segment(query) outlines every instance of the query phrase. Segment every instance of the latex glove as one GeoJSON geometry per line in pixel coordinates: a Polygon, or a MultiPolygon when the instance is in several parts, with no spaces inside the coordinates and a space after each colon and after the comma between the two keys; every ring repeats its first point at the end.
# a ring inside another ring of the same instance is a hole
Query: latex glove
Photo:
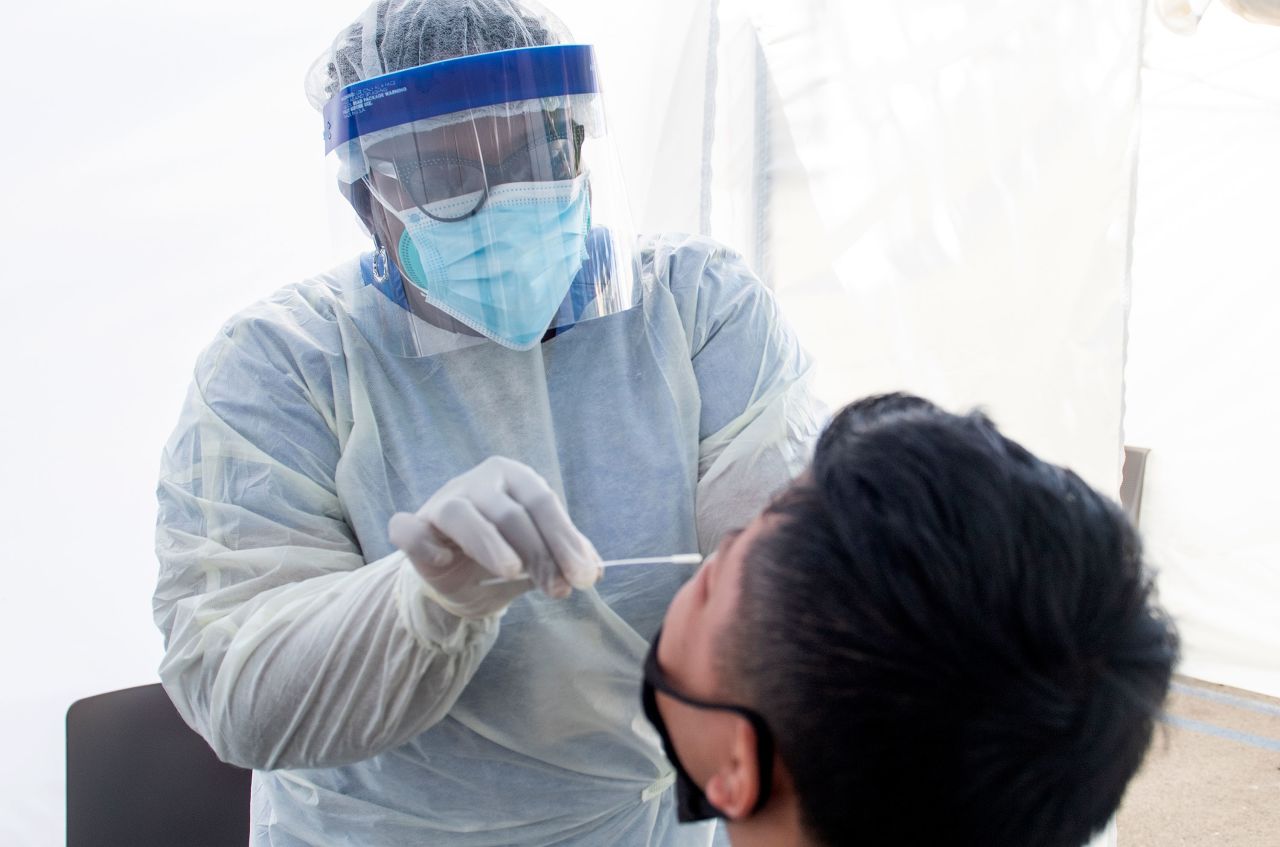
{"type": "Polygon", "coordinates": [[[573,588],[589,588],[601,575],[600,558],[590,541],[575,528],[563,504],[543,478],[528,466],[507,458],[493,457],[446,483],[414,514],[397,513],[389,520],[389,540],[407,555],[435,600],[450,613],[465,618],[483,617],[503,610],[514,598],[530,589],[527,581],[485,586],[479,584],[495,577],[528,577],[536,587],[555,599],[567,597],[573,588]]]}

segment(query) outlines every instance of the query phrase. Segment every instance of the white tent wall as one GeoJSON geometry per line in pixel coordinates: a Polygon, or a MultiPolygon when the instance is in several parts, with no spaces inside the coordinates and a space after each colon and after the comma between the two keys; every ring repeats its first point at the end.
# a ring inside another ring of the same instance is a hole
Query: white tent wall
{"type": "Polygon", "coordinates": [[[835,405],[873,391],[906,388],[958,409],[981,404],[1014,436],[1113,495],[1118,489],[1125,317],[1142,3],[1099,0],[1066,4],[932,0],[902,4],[800,2],[785,6],[749,0],[722,0],[713,177],[712,231],[757,260],[818,362],[822,396],[835,405]]]}
{"type": "Polygon", "coordinates": [[[1280,697],[1280,541],[1276,519],[1280,456],[1275,445],[1280,408],[1280,218],[1280,28],[1251,24],[1215,4],[1208,8],[1195,36],[1177,36],[1154,24],[1150,29],[1145,67],[1126,418],[1127,441],[1150,449],[1141,519],[1150,558],[1159,566],[1161,597],[1177,619],[1184,639],[1184,673],[1280,697]]]}

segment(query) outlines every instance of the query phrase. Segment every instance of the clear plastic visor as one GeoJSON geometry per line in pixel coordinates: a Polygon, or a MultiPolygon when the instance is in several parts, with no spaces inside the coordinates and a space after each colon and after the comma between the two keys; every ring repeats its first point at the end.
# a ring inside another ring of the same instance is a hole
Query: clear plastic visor
{"type": "MultiPolygon", "coordinates": [[[[437,121],[422,121],[360,139],[359,180],[386,209],[398,212],[416,209],[435,219],[456,220],[471,216],[483,208],[489,191],[503,185],[574,180],[585,173],[589,116],[577,114],[568,97],[544,102],[522,103],[507,112],[473,117],[458,123],[440,126],[437,121]]],[[[355,176],[354,169],[348,169],[347,178],[355,176]]]]}

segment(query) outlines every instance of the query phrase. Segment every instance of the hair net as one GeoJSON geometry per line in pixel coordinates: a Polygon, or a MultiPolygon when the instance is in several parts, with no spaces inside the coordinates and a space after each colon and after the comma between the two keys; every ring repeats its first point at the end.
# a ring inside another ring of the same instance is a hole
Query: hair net
{"type": "Polygon", "coordinates": [[[550,12],[534,2],[507,0],[378,0],[339,34],[330,47],[312,66],[306,80],[306,93],[311,104],[318,110],[343,87],[357,81],[442,60],[503,50],[557,44],[571,40],[566,26],[550,12]]]}

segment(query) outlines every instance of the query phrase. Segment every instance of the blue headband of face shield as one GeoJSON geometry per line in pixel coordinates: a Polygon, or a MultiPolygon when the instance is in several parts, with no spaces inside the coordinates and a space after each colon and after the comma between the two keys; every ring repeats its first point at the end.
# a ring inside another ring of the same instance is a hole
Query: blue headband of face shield
{"type": "Polygon", "coordinates": [[[356,82],[345,87],[324,106],[326,153],[369,134],[423,120],[508,103],[558,97],[599,94],[594,49],[589,45],[555,45],[500,51],[440,61],[356,82]]]}
{"type": "Polygon", "coordinates": [[[736,705],[710,702],[691,697],[679,691],[671,682],[656,660],[661,634],[659,629],[644,660],[642,702],[646,716],[661,738],[666,755],[676,772],[677,819],[684,823],[727,817],[723,812],[710,803],[702,789],[692,779],[682,764],[657,705],[656,691],[698,709],[726,711],[744,718],[752,725],[756,739],[756,752],[759,781],[758,797],[749,814],[758,813],[768,801],[771,788],[775,744],[774,738],[763,717],[753,710],[736,705]]]}

